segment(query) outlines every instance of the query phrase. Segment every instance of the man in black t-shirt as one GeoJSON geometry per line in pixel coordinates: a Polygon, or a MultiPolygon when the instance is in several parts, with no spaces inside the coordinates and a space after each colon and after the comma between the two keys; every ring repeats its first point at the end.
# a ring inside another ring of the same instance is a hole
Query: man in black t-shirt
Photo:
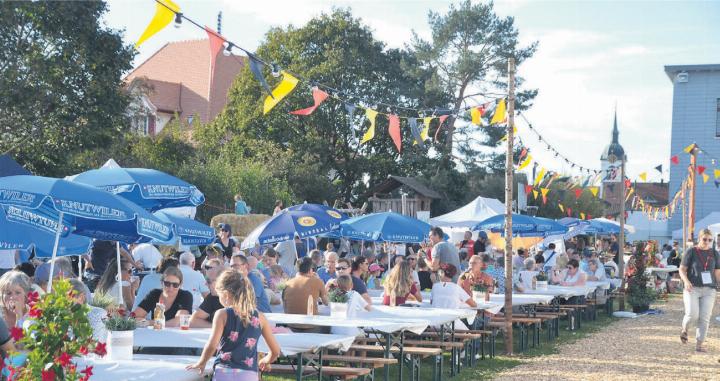
{"type": "Polygon", "coordinates": [[[216,311],[225,307],[220,303],[219,298],[215,289],[215,282],[220,273],[225,269],[224,264],[219,260],[215,259],[207,262],[204,268],[210,293],[199,306],[197,310],[192,314],[190,324],[191,328],[208,328],[212,327],[212,322],[216,311]]]}

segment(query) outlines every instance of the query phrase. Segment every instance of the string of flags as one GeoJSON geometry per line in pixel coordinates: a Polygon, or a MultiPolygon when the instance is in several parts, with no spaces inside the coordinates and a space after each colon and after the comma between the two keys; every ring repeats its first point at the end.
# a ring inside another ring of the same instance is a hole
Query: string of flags
{"type": "Polygon", "coordinates": [[[500,125],[506,123],[507,108],[505,98],[495,99],[482,104],[463,108],[455,112],[445,108],[423,109],[415,109],[378,102],[359,104],[345,99],[342,92],[330,86],[305,79],[301,76],[286,69],[284,70],[276,64],[266,62],[251,52],[237,45],[207,26],[203,26],[184,15],[178,5],[171,0],[155,0],[156,4],[155,14],[135,45],[137,47],[170,24],[174,19],[177,26],[185,20],[206,32],[210,43],[211,67],[211,79],[214,69],[217,55],[224,49],[230,54],[235,47],[247,54],[250,72],[267,93],[263,103],[263,114],[268,114],[303,82],[312,91],[313,105],[303,109],[291,111],[290,114],[298,116],[309,116],[327,100],[331,97],[343,103],[348,114],[348,122],[354,137],[353,113],[358,110],[363,110],[369,126],[360,139],[360,144],[364,144],[375,138],[378,114],[388,119],[388,133],[399,153],[402,149],[402,135],[401,120],[406,120],[413,143],[423,149],[430,138],[430,131],[433,120],[437,120],[434,140],[437,141],[445,121],[451,116],[457,118],[463,116],[468,117],[473,125],[480,126],[500,125]],[[280,77],[280,82],[272,90],[262,72],[262,67],[270,67],[273,77],[280,77]],[[406,110],[418,116],[401,116],[395,110],[406,110]],[[387,113],[380,111],[381,106],[387,106],[387,113]],[[419,119],[423,128],[417,127],[419,119]]]}

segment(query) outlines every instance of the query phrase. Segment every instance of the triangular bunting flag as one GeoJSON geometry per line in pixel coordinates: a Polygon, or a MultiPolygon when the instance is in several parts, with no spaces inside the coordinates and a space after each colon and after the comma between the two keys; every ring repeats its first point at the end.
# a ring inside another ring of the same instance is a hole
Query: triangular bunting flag
{"type": "Polygon", "coordinates": [[[532,185],[528,184],[526,185],[524,185],[525,194],[528,195],[530,194],[533,188],[532,185]]]}
{"type": "Polygon", "coordinates": [[[536,201],[539,194],[539,192],[538,191],[533,189],[532,192],[534,196],[534,198],[536,201]]]}
{"type": "Polygon", "coordinates": [[[156,11],[152,19],[135,45],[136,48],[142,44],[145,41],[164,28],[172,22],[176,15],[180,10],[179,6],[170,0],[157,0],[156,7],[156,11]]]}
{"type": "Polygon", "coordinates": [[[299,80],[293,76],[285,71],[281,71],[282,79],[280,83],[272,90],[272,95],[265,98],[263,110],[263,114],[267,114],[271,110],[286,96],[295,88],[299,80]]]}
{"type": "Polygon", "coordinates": [[[676,154],[675,156],[672,156],[671,159],[672,164],[676,164],[675,165],[679,164],[679,158],[676,154]]]}
{"type": "Polygon", "coordinates": [[[631,194],[632,195],[634,192],[634,188],[629,188],[628,192],[625,198],[626,203],[627,202],[631,194]]]}
{"type": "Polygon", "coordinates": [[[588,188],[595,198],[596,197],[597,197],[599,190],[599,188],[594,186],[588,188]]]}
{"type": "Polygon", "coordinates": [[[582,194],[582,188],[579,188],[574,190],[575,198],[578,199],[579,199],[582,194]]]}
{"type": "Polygon", "coordinates": [[[683,149],[684,152],[690,154],[694,147],[695,147],[695,143],[693,143],[683,149]]]}
{"type": "Polygon", "coordinates": [[[312,114],[319,106],[324,100],[326,100],[329,95],[324,91],[317,88],[313,88],[312,93],[314,101],[314,105],[307,108],[291,111],[290,114],[297,115],[307,116],[312,114]]]}
{"type": "Polygon", "coordinates": [[[565,212],[564,207],[562,204],[558,204],[558,209],[559,207],[560,211],[564,213],[565,212]]]}
{"type": "Polygon", "coordinates": [[[714,183],[716,187],[716,188],[720,188],[720,181],[716,180],[715,179],[714,183]]]}
{"type": "Polygon", "coordinates": [[[261,69],[264,64],[252,54],[248,54],[249,63],[249,67],[252,73],[255,78],[261,85],[266,91],[270,97],[273,97],[271,89],[263,75],[261,69]]]}
{"type": "Polygon", "coordinates": [[[376,117],[378,113],[377,111],[367,108],[366,111],[366,117],[370,122],[370,126],[363,136],[360,143],[363,144],[370,140],[374,138],[375,134],[375,127],[376,117]]]}
{"type": "Polygon", "coordinates": [[[212,88],[213,75],[217,56],[223,49],[223,45],[226,40],[216,32],[209,27],[205,26],[205,30],[208,36],[209,40],[210,53],[211,61],[210,69],[211,87],[212,88]]]}
{"type": "Polygon", "coordinates": [[[585,220],[585,215],[582,211],[579,215],[580,215],[580,219],[583,220],[585,220]]]}
{"type": "Polygon", "coordinates": [[[702,175],[703,179],[703,183],[707,183],[708,179],[709,181],[710,176],[706,174],[703,173],[702,175]]]}
{"type": "Polygon", "coordinates": [[[534,184],[536,186],[540,184],[544,177],[546,172],[546,170],[543,166],[535,179],[534,184]]]}
{"type": "Polygon", "coordinates": [[[430,124],[433,118],[431,117],[425,117],[424,119],[423,117],[424,127],[421,132],[421,139],[424,141],[428,139],[429,138],[429,134],[430,124]]]}
{"type": "Polygon", "coordinates": [[[567,207],[566,209],[567,215],[568,217],[572,217],[572,209],[571,207],[567,207]]]}
{"type": "Polygon", "coordinates": [[[482,119],[481,119],[485,111],[484,107],[483,105],[471,108],[470,112],[471,118],[471,123],[481,127],[482,124],[482,119]]]}
{"type": "Polygon", "coordinates": [[[518,170],[521,170],[528,166],[532,160],[532,156],[530,155],[528,155],[526,159],[522,162],[518,168],[518,170]]]}
{"type": "Polygon", "coordinates": [[[521,152],[520,153],[518,158],[518,162],[521,162],[525,156],[526,156],[528,152],[527,148],[522,148],[521,152]]]}
{"type": "Polygon", "coordinates": [[[541,188],[541,192],[543,200],[543,204],[546,204],[547,202],[547,195],[549,191],[549,188],[541,188]]]}
{"type": "Polygon", "coordinates": [[[714,169],[714,178],[716,179],[720,177],[720,169],[714,169]]]}
{"type": "Polygon", "coordinates": [[[644,181],[647,181],[647,174],[648,173],[644,172],[640,174],[639,173],[639,178],[644,181]]]}
{"type": "Polygon", "coordinates": [[[591,220],[592,218],[593,217],[589,214],[586,215],[586,216],[588,220],[591,220]]]}
{"type": "Polygon", "coordinates": [[[625,186],[626,188],[630,188],[632,184],[632,183],[629,179],[625,179],[625,186]]]}
{"type": "Polygon", "coordinates": [[[506,110],[505,99],[500,99],[498,103],[492,118],[490,122],[491,125],[496,124],[502,123],[505,121],[506,117],[506,110]]]}
{"type": "Polygon", "coordinates": [[[388,130],[389,134],[395,145],[399,153],[401,152],[401,141],[400,120],[397,115],[388,115],[389,125],[388,130]]]}
{"type": "Polygon", "coordinates": [[[706,167],[704,166],[697,166],[697,170],[698,174],[704,174],[704,172],[706,169],[706,167]]]}
{"type": "Polygon", "coordinates": [[[409,127],[410,127],[411,134],[413,137],[414,141],[413,145],[417,145],[419,144],[422,149],[426,149],[422,138],[421,132],[417,125],[417,119],[415,118],[408,118],[409,127]]]}
{"type": "Polygon", "coordinates": [[[655,167],[656,170],[662,174],[662,165],[659,165],[655,167]]]}
{"type": "Polygon", "coordinates": [[[439,117],[438,116],[439,124],[436,131],[434,136],[434,140],[437,141],[438,139],[439,132],[441,131],[444,121],[450,116],[448,115],[443,115],[439,117]]]}

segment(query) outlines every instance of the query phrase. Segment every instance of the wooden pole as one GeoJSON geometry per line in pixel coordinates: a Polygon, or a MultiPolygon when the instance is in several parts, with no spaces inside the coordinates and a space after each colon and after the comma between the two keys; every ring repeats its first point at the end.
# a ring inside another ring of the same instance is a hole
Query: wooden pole
{"type": "Polygon", "coordinates": [[[506,165],[505,172],[506,177],[505,194],[505,252],[504,256],[505,266],[505,294],[504,303],[505,325],[506,331],[504,337],[506,351],[508,355],[513,355],[512,309],[512,294],[513,288],[512,275],[513,271],[512,266],[512,258],[513,254],[512,247],[512,212],[513,190],[513,174],[514,170],[513,153],[514,132],[515,72],[515,63],[514,58],[509,58],[508,63],[508,95],[507,140],[506,165]]]}
{"type": "MultiPolygon", "coordinates": [[[[621,290],[624,290],[625,286],[624,267],[624,258],[625,236],[624,232],[625,218],[625,201],[626,193],[625,170],[625,153],[621,158],[621,186],[620,209],[619,217],[620,229],[618,243],[618,271],[621,282],[621,290]]],[[[624,312],[625,306],[625,298],[619,298],[619,309],[624,312]]]]}
{"type": "Polygon", "coordinates": [[[685,190],[686,184],[684,181],[681,186],[682,186],[681,196],[682,212],[682,220],[683,224],[682,237],[682,253],[685,253],[687,250],[686,243],[687,245],[687,215],[685,190]]]}
{"type": "Polygon", "coordinates": [[[687,240],[694,241],[695,220],[696,216],[695,211],[696,177],[696,169],[697,161],[696,163],[698,149],[696,144],[694,144],[691,150],[689,174],[690,190],[689,199],[688,214],[688,235],[687,240]]]}

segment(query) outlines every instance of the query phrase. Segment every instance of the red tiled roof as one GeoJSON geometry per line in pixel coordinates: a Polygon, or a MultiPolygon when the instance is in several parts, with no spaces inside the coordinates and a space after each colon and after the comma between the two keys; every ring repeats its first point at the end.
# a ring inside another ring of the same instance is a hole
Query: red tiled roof
{"type": "Polygon", "coordinates": [[[223,109],[227,102],[227,93],[233,81],[245,63],[245,57],[217,55],[214,78],[210,79],[210,67],[211,59],[209,49],[209,39],[172,42],[166,44],[126,76],[125,81],[130,84],[134,79],[146,77],[155,87],[156,94],[150,98],[154,105],[159,109],[172,106],[177,103],[181,116],[198,115],[203,122],[211,120],[223,109]],[[174,87],[167,84],[176,84],[174,87]]]}

